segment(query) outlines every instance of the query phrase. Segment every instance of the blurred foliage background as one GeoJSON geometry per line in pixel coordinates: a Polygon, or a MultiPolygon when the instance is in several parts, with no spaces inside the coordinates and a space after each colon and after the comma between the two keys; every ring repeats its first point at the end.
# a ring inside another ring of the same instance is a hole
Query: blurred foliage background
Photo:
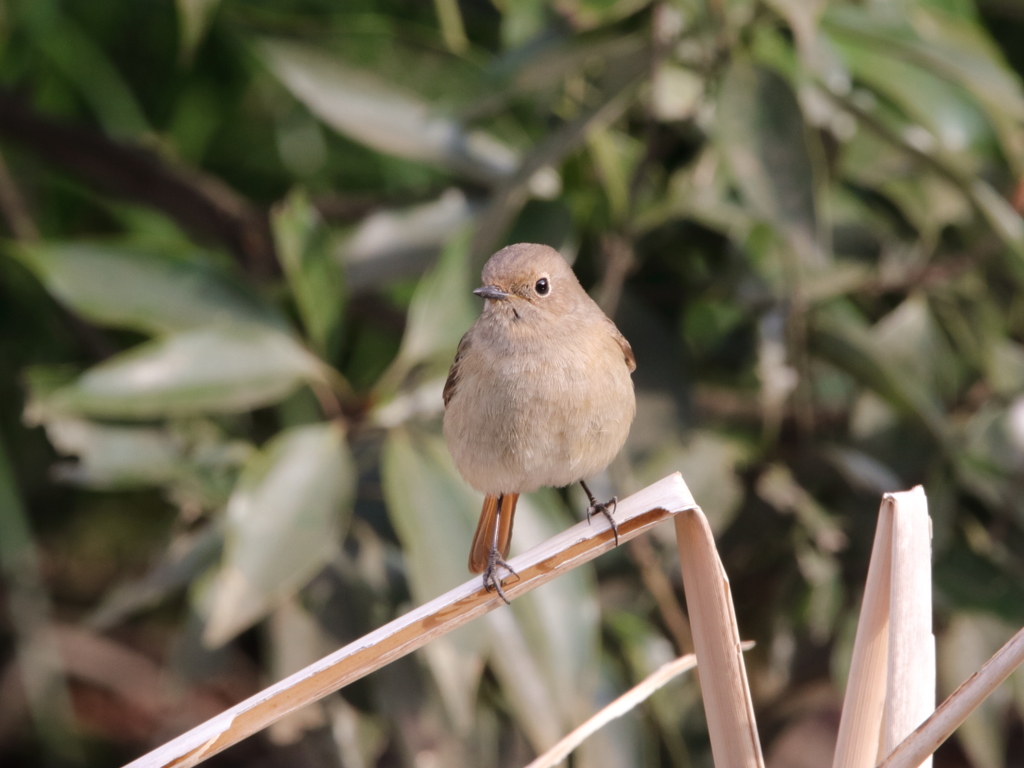
{"type": "MultiPolygon", "coordinates": [[[[941,696],[975,670],[1024,619],[1024,5],[1014,0],[345,0],[0,0],[0,764],[14,766],[116,766],[461,581],[480,500],[456,475],[440,435],[441,387],[457,341],[480,307],[470,292],[487,255],[510,241],[555,245],[634,345],[639,413],[626,449],[596,486],[621,496],[679,469],[714,524],[744,635],[759,642],[747,659],[769,766],[827,765],[880,494],[924,483],[932,512],[941,696]]],[[[513,768],[690,644],[670,525],[499,610],[213,759],[211,765],[513,768]]],[[[573,759],[578,768],[711,765],[697,685],[690,677],[596,736],[573,759]]],[[[1024,677],[986,703],[938,755],[940,766],[1024,766],[1024,677]]],[[[521,502],[515,546],[524,549],[572,523],[586,505],[575,489],[539,493],[521,502]]]]}

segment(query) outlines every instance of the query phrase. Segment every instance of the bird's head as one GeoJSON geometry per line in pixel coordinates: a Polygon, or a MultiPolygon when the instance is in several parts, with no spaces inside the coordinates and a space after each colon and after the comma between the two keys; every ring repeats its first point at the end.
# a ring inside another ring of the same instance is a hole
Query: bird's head
{"type": "Polygon", "coordinates": [[[475,294],[486,299],[484,313],[497,313],[515,320],[526,320],[547,316],[561,316],[571,314],[589,300],[568,263],[556,250],[546,245],[523,243],[508,246],[494,254],[484,266],[482,274],[483,285],[475,290],[475,294]]]}

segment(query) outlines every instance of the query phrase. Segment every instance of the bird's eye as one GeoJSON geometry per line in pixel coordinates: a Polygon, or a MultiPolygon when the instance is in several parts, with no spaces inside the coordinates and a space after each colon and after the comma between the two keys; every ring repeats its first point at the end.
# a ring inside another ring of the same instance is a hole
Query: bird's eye
{"type": "Polygon", "coordinates": [[[535,286],[535,290],[538,295],[544,296],[549,292],[550,288],[549,282],[547,278],[541,278],[536,282],[535,286]]]}

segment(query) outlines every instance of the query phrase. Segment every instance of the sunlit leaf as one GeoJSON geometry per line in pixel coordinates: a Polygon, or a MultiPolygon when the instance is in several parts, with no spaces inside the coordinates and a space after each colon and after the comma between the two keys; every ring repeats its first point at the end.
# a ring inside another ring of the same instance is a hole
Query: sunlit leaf
{"type": "Polygon", "coordinates": [[[630,490],[637,490],[674,471],[681,472],[695,498],[699,500],[715,535],[723,533],[730,524],[743,501],[744,492],[737,470],[748,454],[743,445],[713,431],[696,429],[688,431],[686,443],[673,440],[663,441],[636,470],[636,487],[630,490]]]}
{"type": "Polygon", "coordinates": [[[521,46],[539,35],[544,29],[546,10],[544,0],[513,0],[505,4],[502,15],[501,34],[503,44],[507,48],[513,49],[521,46]]]}
{"type": "MultiPolygon", "coordinates": [[[[423,603],[470,578],[467,568],[469,548],[483,499],[459,478],[442,440],[434,436],[402,428],[389,430],[384,446],[381,467],[384,494],[390,518],[402,543],[409,589],[417,603],[423,603]]],[[[487,641],[483,625],[474,622],[426,645],[425,653],[446,705],[459,729],[467,729],[472,721],[476,691],[483,668],[483,652],[487,641]]]]}
{"type": "Polygon", "coordinates": [[[944,227],[968,224],[973,216],[968,197],[947,180],[936,176],[919,172],[910,177],[893,176],[880,186],[879,191],[893,201],[927,241],[931,241],[940,236],[944,227]]]}
{"type": "MultiPolygon", "coordinates": [[[[450,706],[458,714],[472,702],[485,648],[492,648],[492,661],[501,680],[509,689],[516,715],[539,747],[553,725],[536,719],[556,715],[564,725],[573,722],[591,707],[588,693],[594,681],[598,615],[592,576],[580,569],[514,602],[515,625],[509,625],[506,617],[494,617],[484,635],[480,626],[464,636],[467,627],[454,634],[454,647],[432,653],[427,646],[428,659],[450,706]]],[[[411,591],[420,603],[470,577],[466,568],[470,544],[483,497],[470,489],[457,474],[442,440],[418,431],[399,428],[388,431],[382,467],[386,501],[405,553],[411,591]]],[[[544,492],[519,499],[512,550],[514,554],[545,540],[567,524],[555,494],[544,492]]]]}
{"type": "Polygon", "coordinates": [[[352,511],[355,483],[355,472],[342,429],[336,424],[316,424],[283,430],[247,462],[228,505],[224,560],[213,585],[204,639],[209,646],[219,646],[267,614],[270,610],[307,583],[336,552],[352,511]]]}
{"type": "Polygon", "coordinates": [[[328,247],[327,234],[317,213],[303,193],[294,191],[271,215],[278,256],[287,277],[306,330],[320,353],[327,354],[331,348],[332,334],[336,331],[344,304],[341,272],[328,247]]]}
{"type": "Polygon", "coordinates": [[[930,70],[919,67],[876,47],[862,45],[860,40],[833,35],[832,39],[847,65],[858,80],[884,95],[901,108],[909,118],[929,128],[939,147],[948,152],[959,153],[982,145],[991,138],[988,124],[983,115],[958,86],[937,76],[930,70]]]}
{"type": "MultiPolygon", "coordinates": [[[[547,688],[547,696],[555,703],[566,724],[571,724],[593,711],[599,648],[598,639],[599,608],[593,570],[580,568],[514,602],[513,612],[525,638],[529,652],[540,671],[547,688]]],[[[575,522],[566,516],[563,504],[551,489],[542,490],[519,499],[511,553],[517,554],[539,544],[575,522]]],[[[500,634],[492,626],[492,654],[502,654],[500,634]]],[[[527,718],[532,714],[519,711],[516,717],[527,718]]]]}
{"type": "MultiPolygon", "coordinates": [[[[313,663],[333,650],[332,643],[315,616],[303,607],[294,596],[281,602],[270,615],[268,623],[271,642],[271,675],[273,680],[279,681],[313,663]]],[[[323,727],[326,722],[326,715],[322,701],[290,713],[270,726],[268,736],[274,745],[285,745],[297,743],[306,733],[323,727]]]]}
{"type": "Polygon", "coordinates": [[[830,7],[824,17],[824,26],[830,35],[842,35],[849,39],[858,38],[864,45],[919,65],[964,87],[984,109],[1000,136],[1004,148],[1019,167],[1022,160],[1022,144],[1012,126],[1024,118],[1024,95],[1019,78],[1007,67],[993,42],[977,22],[916,3],[907,13],[896,7],[844,5],[830,7]]]}
{"type": "Polygon", "coordinates": [[[627,215],[633,171],[642,154],[642,147],[627,136],[603,127],[597,127],[589,132],[587,139],[589,148],[607,196],[613,220],[620,221],[627,215]]]}
{"type": "Polygon", "coordinates": [[[927,385],[944,398],[953,399],[962,385],[964,374],[962,363],[954,353],[931,311],[927,299],[923,294],[916,293],[911,295],[895,309],[877,322],[871,330],[874,345],[880,355],[889,363],[900,368],[906,378],[916,380],[927,385]]]}
{"type": "Polygon", "coordinates": [[[463,232],[450,239],[435,267],[420,280],[409,307],[406,328],[398,355],[390,368],[378,385],[378,389],[384,396],[392,394],[413,367],[432,362],[435,375],[443,375],[452,361],[460,339],[473,322],[477,311],[476,301],[471,292],[468,264],[468,232],[463,232]]]}
{"type": "Polygon", "coordinates": [[[866,329],[844,307],[833,305],[816,314],[810,330],[810,345],[813,352],[846,372],[884,398],[892,405],[918,419],[942,445],[948,444],[949,433],[940,403],[926,384],[886,359],[880,354],[866,329]]]}
{"type": "Polygon", "coordinates": [[[681,121],[692,117],[696,110],[704,93],[704,80],[694,72],[672,64],[664,63],[656,71],[652,81],[652,88],[650,97],[652,110],[657,119],[664,121],[681,121]]]}
{"type": "Polygon", "coordinates": [[[270,404],[284,398],[303,382],[321,378],[321,364],[292,338],[276,331],[254,327],[225,326],[186,332],[155,340],[118,355],[88,370],[74,382],[53,392],[47,399],[50,407],[74,413],[111,418],[146,419],[206,412],[238,412],[270,404]]]}
{"type": "Polygon", "coordinates": [[[614,22],[629,15],[650,4],[650,0],[557,0],[554,4],[556,9],[565,16],[576,27],[586,29],[614,22]]]}
{"type": "MultiPolygon", "coordinates": [[[[469,107],[469,112],[487,111],[484,107],[494,108],[518,93],[542,92],[557,87],[567,79],[597,65],[613,66],[642,55],[647,42],[642,34],[616,34],[610,35],[543,39],[534,41],[531,45],[510,52],[496,62],[494,69],[499,83],[508,83],[507,90],[501,90],[484,98],[482,104],[469,107]]],[[[532,13],[542,17],[545,11],[540,0],[517,0],[509,5],[505,19],[518,16],[535,18],[532,13]]]]}
{"type": "Polygon", "coordinates": [[[1010,249],[1014,258],[1011,263],[1020,279],[1024,278],[1024,220],[1008,201],[983,180],[979,178],[972,181],[969,188],[971,199],[980,210],[993,230],[1010,249]]]}
{"type": "Polygon", "coordinates": [[[878,459],[862,451],[844,446],[834,445],[827,447],[824,456],[844,477],[853,487],[868,493],[880,496],[883,494],[896,492],[907,485],[895,472],[878,459]]]}
{"type": "Polygon", "coordinates": [[[103,425],[80,419],[57,419],[46,424],[47,435],[53,445],[63,454],[77,456],[78,462],[57,465],[57,475],[61,480],[95,488],[119,488],[152,486],[167,482],[175,477],[183,457],[183,443],[165,429],[103,425]]]}
{"type": "Polygon", "coordinates": [[[220,0],[176,0],[179,18],[180,40],[179,44],[182,57],[186,61],[191,60],[197,47],[202,42],[214,12],[219,4],[220,0]]]}
{"type": "Polygon", "coordinates": [[[322,120],[337,131],[378,151],[410,159],[432,163],[483,182],[493,183],[512,174],[518,163],[518,153],[494,137],[480,130],[466,130],[454,120],[439,113],[424,99],[379,79],[370,72],[354,69],[325,53],[298,44],[280,41],[265,41],[258,48],[270,69],[292,93],[322,120]]]}
{"type": "Polygon", "coordinates": [[[221,272],[194,260],[174,258],[115,243],[68,242],[19,245],[14,252],[38,277],[57,299],[91,322],[150,333],[164,333],[214,325],[237,323],[258,324],[284,329],[284,321],[274,310],[221,272]]]}
{"type": "Polygon", "coordinates": [[[464,54],[469,47],[469,42],[466,36],[465,28],[457,0],[435,0],[434,5],[445,44],[449,51],[458,54],[464,54]]]}
{"type": "Polygon", "coordinates": [[[435,260],[438,254],[451,237],[471,222],[479,206],[473,205],[461,190],[451,188],[443,192],[436,200],[402,209],[380,209],[367,216],[337,247],[336,256],[344,262],[346,280],[354,291],[389,282],[399,278],[420,273],[435,260]]]}
{"type": "Polygon", "coordinates": [[[1024,391],[1024,347],[1008,339],[999,339],[987,350],[986,359],[986,374],[989,382],[995,391],[1004,396],[1014,396],[1024,391]]]}

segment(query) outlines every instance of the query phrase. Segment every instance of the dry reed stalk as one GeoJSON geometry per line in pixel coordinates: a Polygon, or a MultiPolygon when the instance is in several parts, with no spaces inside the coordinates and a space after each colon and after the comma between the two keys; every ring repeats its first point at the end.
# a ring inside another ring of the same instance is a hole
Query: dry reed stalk
{"type": "Polygon", "coordinates": [[[685,595],[699,669],[698,673],[706,715],[714,763],[722,768],[763,768],[764,764],[751,700],[728,578],[721,564],[707,520],[698,506],[676,515],[675,522],[685,595]]]}
{"type": "MultiPolygon", "coordinates": [[[[564,737],[548,750],[526,766],[526,768],[554,768],[589,737],[613,720],[624,715],[636,707],[677,676],[697,666],[695,654],[687,654],[665,664],[628,691],[600,710],[564,737]]],[[[753,641],[745,641],[740,646],[745,652],[754,646],[753,641]]]]}
{"type": "Polygon", "coordinates": [[[1024,662],[1024,629],[1021,629],[976,673],[966,681],[937,708],[934,713],[900,744],[881,764],[878,768],[914,768],[925,763],[942,742],[946,740],[977,706],[1020,665],[1024,662]]]}
{"type": "Polygon", "coordinates": [[[884,711],[888,662],[888,634],[892,549],[892,515],[887,505],[883,504],[878,520],[852,656],[833,765],[833,768],[871,768],[876,765],[880,739],[880,725],[884,711]]]}
{"type": "Polygon", "coordinates": [[[569,754],[587,739],[611,721],[624,715],[651,696],[655,692],[677,676],[695,667],[697,663],[695,654],[688,654],[665,664],[634,687],[616,699],[593,715],[526,766],[526,768],[554,768],[567,758],[569,754]]]}
{"type": "MultiPolygon", "coordinates": [[[[909,491],[885,495],[882,504],[890,509],[893,525],[891,592],[889,618],[889,646],[886,703],[880,759],[891,752],[900,742],[931,715],[935,708],[936,672],[935,643],[932,628],[931,525],[925,493],[920,485],[909,491]]],[[[929,757],[923,764],[929,768],[932,762],[929,757]]]]}
{"type": "Polygon", "coordinates": [[[924,490],[919,486],[910,491],[885,495],[881,506],[858,626],[834,759],[833,768],[871,768],[934,710],[935,646],[931,628],[931,573],[930,522],[924,490]]]}
{"type": "MultiPolygon", "coordinates": [[[[427,642],[503,605],[499,596],[484,590],[478,576],[468,582],[410,612],[242,702],[129,764],[129,768],[184,768],[195,765],[296,710],[423,646],[427,642]]],[[[582,522],[510,561],[521,577],[504,586],[506,595],[512,600],[615,547],[608,521],[598,516],[592,525],[582,522]]],[[[677,472],[619,502],[616,513],[620,542],[631,540],[667,518],[696,506],[681,476],[677,472]]]]}

